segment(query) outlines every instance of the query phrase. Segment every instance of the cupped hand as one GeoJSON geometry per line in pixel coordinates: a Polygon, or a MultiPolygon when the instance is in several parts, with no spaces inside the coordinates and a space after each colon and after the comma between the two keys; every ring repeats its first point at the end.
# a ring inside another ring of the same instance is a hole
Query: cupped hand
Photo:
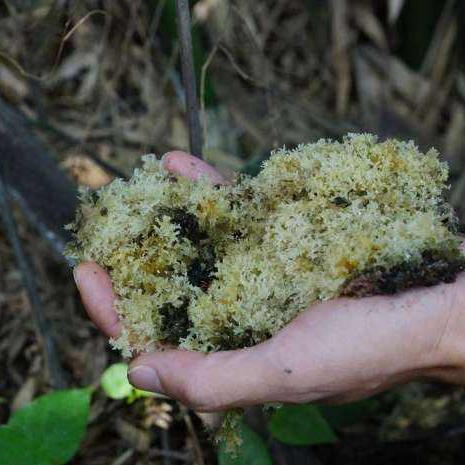
{"type": "MultiPolygon", "coordinates": [[[[455,283],[415,289],[393,296],[378,296],[359,299],[336,299],[314,305],[302,313],[268,341],[250,348],[206,354],[179,350],[169,350],[139,355],[130,365],[129,380],[138,388],[168,395],[199,411],[213,411],[270,402],[287,402],[296,403],[312,401],[346,402],[366,397],[395,385],[422,377],[430,377],[445,381],[465,384],[465,274],[460,274],[455,283]]],[[[115,299],[109,275],[95,263],[87,262],[78,266],[75,271],[76,282],[90,318],[107,336],[116,337],[121,329],[113,304],[115,299]]],[[[223,176],[206,163],[184,152],[170,152],[163,157],[165,169],[196,181],[201,175],[207,175],[212,183],[220,184],[227,182],[223,176]]]]}

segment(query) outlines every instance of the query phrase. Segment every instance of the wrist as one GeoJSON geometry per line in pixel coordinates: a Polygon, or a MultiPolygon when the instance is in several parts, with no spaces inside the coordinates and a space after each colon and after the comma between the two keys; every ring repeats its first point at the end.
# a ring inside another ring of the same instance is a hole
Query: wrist
{"type": "Polygon", "coordinates": [[[454,283],[440,285],[433,288],[436,294],[435,305],[435,326],[430,337],[430,346],[428,366],[425,370],[425,376],[436,380],[461,384],[465,384],[465,273],[460,273],[454,283]]]}

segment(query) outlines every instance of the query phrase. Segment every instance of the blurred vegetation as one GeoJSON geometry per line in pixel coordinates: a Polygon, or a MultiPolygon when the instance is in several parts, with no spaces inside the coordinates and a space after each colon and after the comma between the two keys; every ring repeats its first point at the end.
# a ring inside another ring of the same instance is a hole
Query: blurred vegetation
{"type": "MultiPolygon", "coordinates": [[[[434,145],[451,167],[451,200],[464,222],[465,208],[465,2],[456,0],[199,0],[191,2],[195,61],[207,160],[226,172],[239,171],[256,172],[270,150],[326,137],[337,138],[349,131],[374,131],[382,137],[414,138],[423,149],[434,145]]],[[[0,5],[0,97],[24,112],[41,138],[58,157],[59,163],[77,183],[95,188],[110,181],[113,175],[101,166],[108,163],[128,175],[144,153],[189,148],[173,0],[1,0],[0,5]]],[[[335,445],[321,445],[315,449],[323,464],[382,464],[387,463],[460,464],[465,462],[461,438],[465,401],[462,390],[428,384],[413,385],[390,392],[371,403],[321,411],[341,441],[335,445]]],[[[153,398],[139,399],[128,407],[124,401],[96,395],[92,403],[88,433],[72,464],[216,463],[216,456],[197,417],[178,404],[169,410],[166,403],[153,398]],[[168,432],[158,424],[168,416],[172,425],[168,432]]],[[[5,237],[0,233],[0,372],[0,395],[4,400],[0,422],[6,423],[11,413],[47,389],[42,360],[30,320],[27,300],[20,284],[20,276],[5,237]]],[[[85,318],[68,275],[23,220],[20,232],[36,264],[43,298],[57,334],[65,365],[77,385],[99,383],[101,373],[116,356],[104,349],[106,343],[85,318]]],[[[262,463],[270,463],[262,441],[246,450],[261,450],[262,463]]],[[[220,455],[220,463],[238,463],[227,457],[220,455]]],[[[248,439],[256,436],[245,429],[248,439]]]]}

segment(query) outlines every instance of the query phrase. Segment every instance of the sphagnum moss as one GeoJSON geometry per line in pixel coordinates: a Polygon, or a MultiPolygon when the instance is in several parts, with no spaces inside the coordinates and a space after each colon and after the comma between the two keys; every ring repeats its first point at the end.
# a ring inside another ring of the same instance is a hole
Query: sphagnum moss
{"type": "Polygon", "coordinates": [[[415,285],[430,285],[453,279],[464,263],[454,227],[456,220],[444,197],[448,172],[433,149],[422,155],[413,144],[392,140],[378,143],[375,136],[349,134],[341,143],[323,140],[291,150],[282,149],[273,154],[256,177],[241,176],[230,186],[211,186],[206,179],[195,183],[167,172],[153,155],[144,156],[144,164],[129,181],[116,180],[94,193],[82,192],[80,209],[73,225],[74,241],[68,247],[67,255],[79,261],[94,260],[109,271],[118,297],[117,308],[123,327],[121,336],[112,343],[126,355],[154,348],[167,341],[192,350],[209,351],[253,345],[271,336],[312,303],[344,295],[362,296],[377,293],[390,293],[415,285]]]}

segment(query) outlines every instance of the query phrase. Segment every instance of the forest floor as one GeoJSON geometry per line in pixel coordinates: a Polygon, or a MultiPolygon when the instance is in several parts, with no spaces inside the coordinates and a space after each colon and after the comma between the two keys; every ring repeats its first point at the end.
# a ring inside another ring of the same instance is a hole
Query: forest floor
{"type": "MultiPolygon", "coordinates": [[[[457,43],[461,33],[459,15],[449,2],[437,2],[424,14],[429,25],[421,29],[411,5],[400,13],[375,2],[354,1],[353,9],[343,2],[298,1],[200,0],[194,6],[194,39],[206,159],[225,172],[242,171],[254,174],[271,150],[283,145],[291,146],[323,137],[340,137],[348,131],[373,131],[384,137],[414,138],[422,148],[436,146],[452,169],[450,198],[463,222],[465,211],[465,76],[457,43]],[[417,42],[408,46],[406,38],[415,26],[417,42]]],[[[64,1],[21,2],[11,0],[0,5],[0,54],[0,96],[23,112],[65,172],[79,185],[96,188],[110,182],[114,175],[103,167],[108,164],[127,175],[139,164],[141,154],[188,148],[188,133],[184,118],[183,87],[179,72],[174,9],[169,1],[79,1],[70,6],[64,1]]],[[[340,427],[340,444],[314,448],[323,465],[408,463],[425,465],[465,463],[464,440],[465,397],[461,389],[433,384],[413,384],[380,396],[348,426],[340,427]]],[[[216,464],[215,452],[198,416],[175,402],[162,399],[139,399],[134,404],[109,399],[99,390],[94,396],[88,433],[72,465],[216,464]],[[156,425],[168,413],[166,428],[156,425]]],[[[40,293],[59,348],[60,358],[73,386],[98,385],[103,369],[120,359],[86,317],[75,288],[70,267],[54,255],[18,209],[14,209],[22,242],[34,265],[40,293]]],[[[13,253],[4,233],[0,232],[0,425],[14,412],[50,386],[28,299],[13,253]]]]}

